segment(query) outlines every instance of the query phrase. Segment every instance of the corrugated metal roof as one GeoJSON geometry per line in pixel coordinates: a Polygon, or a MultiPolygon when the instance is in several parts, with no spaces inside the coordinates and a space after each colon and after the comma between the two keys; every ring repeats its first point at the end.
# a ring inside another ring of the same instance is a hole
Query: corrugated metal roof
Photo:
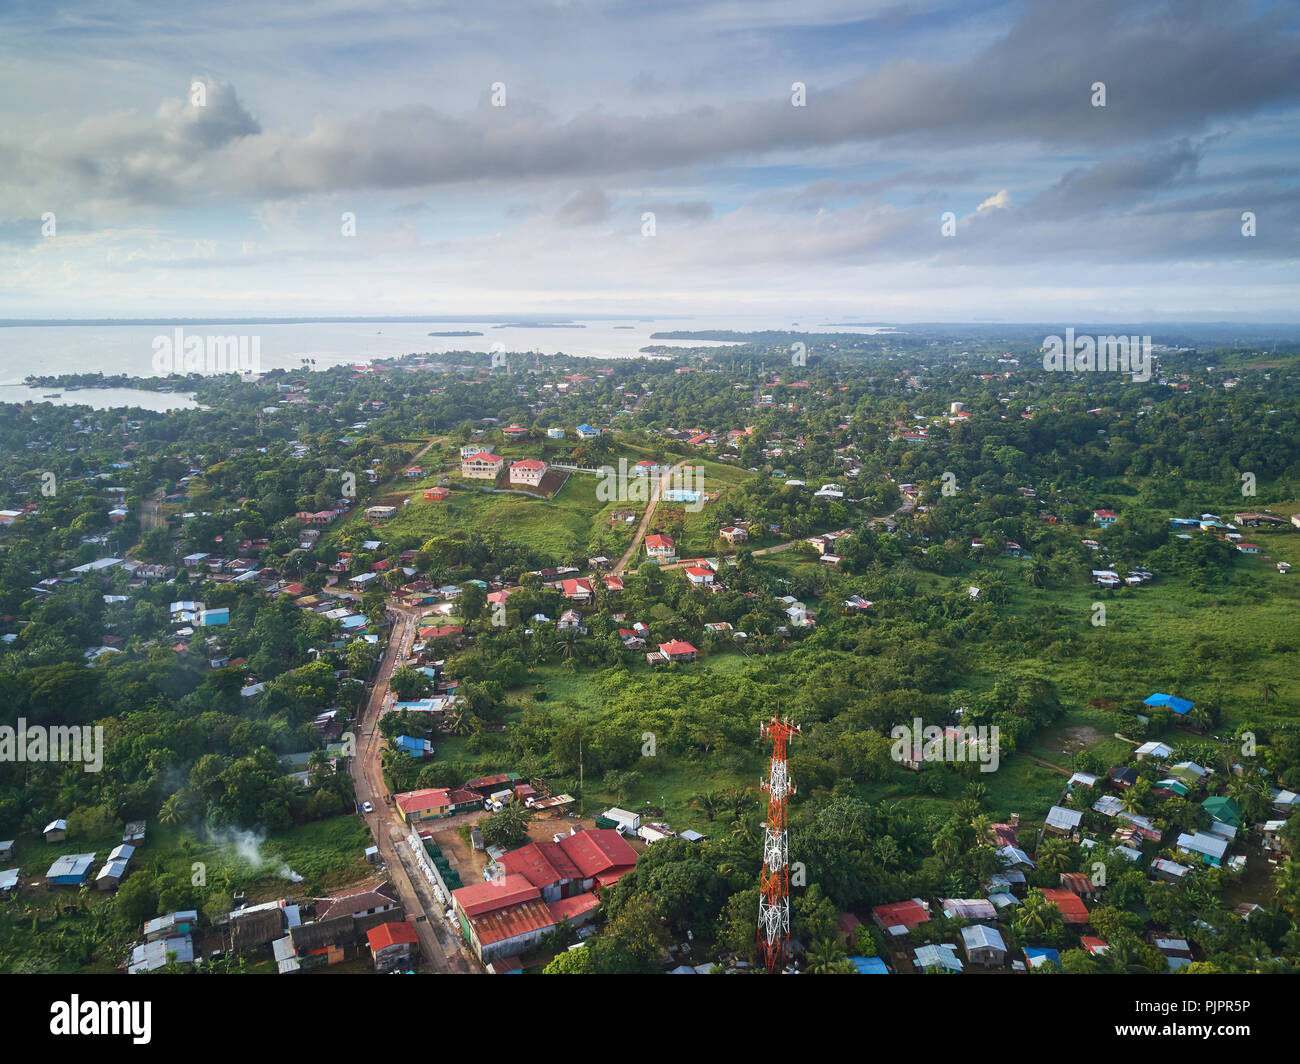
{"type": "Polygon", "coordinates": [[[95,859],[95,853],[71,854],[60,856],[52,864],[46,874],[47,879],[68,877],[81,878],[87,875],[95,859]]]}
{"type": "Polygon", "coordinates": [[[480,944],[484,946],[518,937],[532,932],[543,931],[555,926],[556,922],[547,904],[537,898],[516,905],[490,910],[478,916],[469,916],[469,921],[480,944]]]}
{"type": "Polygon", "coordinates": [[[509,874],[500,879],[461,887],[451,893],[456,903],[470,918],[500,909],[539,899],[541,892],[522,875],[509,874]]]}
{"type": "Polygon", "coordinates": [[[981,924],[974,924],[961,929],[964,942],[968,955],[971,949],[990,948],[1005,952],[1006,945],[999,932],[994,929],[981,924]]]}

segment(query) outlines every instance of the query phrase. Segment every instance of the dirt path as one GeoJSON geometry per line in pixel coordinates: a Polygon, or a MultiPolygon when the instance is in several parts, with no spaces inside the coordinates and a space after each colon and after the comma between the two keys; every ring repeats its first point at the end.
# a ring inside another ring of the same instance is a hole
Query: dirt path
{"type": "Polygon", "coordinates": [[[394,806],[388,803],[381,761],[383,739],[377,724],[388,694],[392,674],[410,652],[422,610],[415,607],[389,605],[389,612],[394,622],[386,654],[383,659],[362,715],[357,755],[353,758],[352,769],[357,802],[371,801],[375,811],[364,816],[409,918],[413,923],[420,940],[424,969],[445,973],[478,973],[480,968],[469,961],[461,941],[447,928],[443,909],[409,855],[406,839],[410,832],[394,806]]]}
{"type": "Polygon", "coordinates": [[[166,526],[166,521],[160,513],[163,498],[163,491],[160,490],[142,501],[141,512],[142,525],[146,531],[166,526]]]}
{"type": "Polygon", "coordinates": [[[658,479],[654,486],[644,515],[636,531],[631,545],[613,571],[614,575],[621,575],[626,571],[631,560],[636,554],[645,535],[663,491],[673,474],[678,471],[685,465],[687,460],[683,459],[672,467],[658,479]]]}
{"type": "Polygon", "coordinates": [[[1051,762],[1024,751],[1017,751],[1018,754],[1038,764],[1068,776],[1074,775],[1072,770],[1064,768],[1051,762]]]}

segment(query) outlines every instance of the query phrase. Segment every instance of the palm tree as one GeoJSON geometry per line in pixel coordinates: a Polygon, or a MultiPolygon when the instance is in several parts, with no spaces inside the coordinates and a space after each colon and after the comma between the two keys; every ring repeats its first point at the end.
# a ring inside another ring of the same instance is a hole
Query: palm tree
{"type": "Polygon", "coordinates": [[[974,844],[979,847],[993,847],[995,840],[992,827],[992,817],[987,814],[980,814],[972,820],[972,831],[974,844]]]}
{"type": "Polygon", "coordinates": [[[159,822],[173,826],[185,823],[189,818],[188,802],[183,792],[177,792],[168,797],[163,804],[159,812],[159,822]]]}
{"type": "Polygon", "coordinates": [[[727,804],[727,798],[724,792],[716,791],[712,791],[696,795],[691,798],[689,804],[694,808],[704,813],[709,822],[715,821],[717,814],[723,811],[727,804]]]}
{"type": "Polygon", "coordinates": [[[1067,869],[1072,862],[1072,847],[1062,839],[1056,838],[1050,838],[1045,840],[1038,850],[1036,857],[1037,864],[1040,870],[1052,875],[1056,875],[1067,869]]]}
{"type": "Polygon", "coordinates": [[[932,849],[935,855],[940,858],[942,864],[945,868],[952,864],[961,851],[962,847],[960,838],[950,825],[946,824],[934,836],[932,842],[932,849]]]}
{"type": "Polygon", "coordinates": [[[1033,937],[1044,935],[1056,923],[1060,922],[1059,911],[1054,904],[1048,902],[1040,890],[1034,889],[1029,892],[1014,916],[1014,925],[1021,934],[1033,937]]]}
{"type": "Polygon", "coordinates": [[[1145,781],[1139,781],[1123,791],[1120,796],[1121,803],[1126,812],[1133,813],[1140,813],[1147,795],[1145,790],[1139,788],[1139,784],[1145,781]]]}
{"type": "Polygon", "coordinates": [[[836,942],[828,938],[813,940],[808,950],[806,960],[806,971],[810,974],[843,974],[843,964],[847,959],[836,942]]]}
{"type": "Polygon", "coordinates": [[[1030,565],[1021,570],[1021,578],[1032,587],[1041,588],[1045,586],[1048,580],[1049,568],[1046,562],[1037,557],[1030,565]]]}
{"type": "Polygon", "coordinates": [[[756,821],[739,818],[732,821],[731,826],[731,837],[741,844],[751,847],[758,846],[760,837],[756,821]]]}

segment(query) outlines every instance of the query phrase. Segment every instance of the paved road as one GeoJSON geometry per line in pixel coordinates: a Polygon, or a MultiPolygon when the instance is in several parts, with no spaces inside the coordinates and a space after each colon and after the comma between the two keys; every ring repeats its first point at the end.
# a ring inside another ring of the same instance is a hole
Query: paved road
{"type": "Polygon", "coordinates": [[[389,614],[393,621],[389,642],[361,719],[357,755],[353,758],[352,767],[357,802],[371,801],[375,811],[365,817],[409,919],[413,921],[420,940],[424,969],[440,973],[477,973],[481,971],[460,938],[448,928],[442,907],[413,859],[407,841],[410,829],[403,823],[395,807],[387,802],[388,791],[382,776],[381,756],[384,745],[377,723],[388,694],[392,672],[408,657],[422,612],[416,607],[389,605],[389,614]]]}
{"type": "Polygon", "coordinates": [[[669,482],[672,475],[683,467],[688,461],[684,459],[673,466],[656,481],[652,488],[651,495],[644,515],[636,531],[631,545],[612,572],[616,575],[621,575],[626,572],[631,560],[636,554],[645,535],[663,491],[669,482]]]}

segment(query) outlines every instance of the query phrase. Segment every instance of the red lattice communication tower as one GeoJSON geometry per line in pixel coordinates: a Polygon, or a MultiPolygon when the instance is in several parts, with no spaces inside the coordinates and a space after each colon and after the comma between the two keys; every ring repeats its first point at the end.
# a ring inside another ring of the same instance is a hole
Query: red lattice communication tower
{"type": "Polygon", "coordinates": [[[787,797],[796,792],[788,771],[786,748],[788,740],[801,733],[798,725],[775,717],[760,726],[760,737],[771,736],[773,745],[769,777],[761,785],[768,793],[768,810],[765,825],[763,866],[761,870],[758,929],[758,948],[768,973],[780,972],[788,944],[790,923],[787,812],[787,797]]]}

